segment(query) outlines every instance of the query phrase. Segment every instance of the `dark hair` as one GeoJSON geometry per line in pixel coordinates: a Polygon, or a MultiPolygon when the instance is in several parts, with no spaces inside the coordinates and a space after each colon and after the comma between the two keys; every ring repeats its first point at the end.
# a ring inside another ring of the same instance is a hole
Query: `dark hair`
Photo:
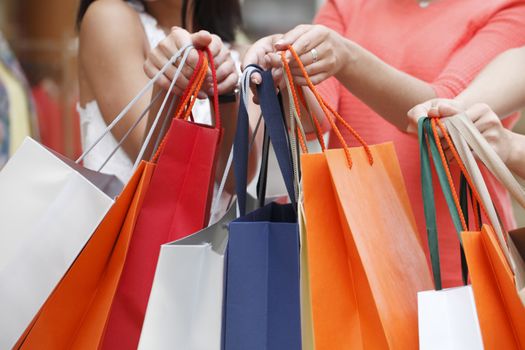
{"type": "MultiPolygon", "coordinates": [[[[242,22],[241,10],[239,0],[183,0],[182,9],[182,26],[187,29],[193,31],[202,30],[206,30],[221,37],[221,39],[227,42],[233,42],[235,39],[235,33],[242,22]],[[187,28],[187,19],[191,14],[193,28],[187,28]]],[[[78,28],[88,8],[95,0],[80,0],[76,21],[77,28],[78,28]]],[[[145,1],[140,0],[141,4],[145,1]]]]}

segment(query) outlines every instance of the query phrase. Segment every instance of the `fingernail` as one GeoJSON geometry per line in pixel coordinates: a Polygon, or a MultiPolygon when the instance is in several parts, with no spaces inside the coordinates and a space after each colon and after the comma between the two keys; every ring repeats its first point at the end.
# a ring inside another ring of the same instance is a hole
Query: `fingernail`
{"type": "Polygon", "coordinates": [[[279,40],[275,42],[276,47],[278,44],[279,46],[284,45],[284,41],[283,40],[279,40]]]}
{"type": "Polygon", "coordinates": [[[252,78],[252,82],[258,85],[259,84],[261,83],[261,79],[257,76],[256,76],[252,78]]]}

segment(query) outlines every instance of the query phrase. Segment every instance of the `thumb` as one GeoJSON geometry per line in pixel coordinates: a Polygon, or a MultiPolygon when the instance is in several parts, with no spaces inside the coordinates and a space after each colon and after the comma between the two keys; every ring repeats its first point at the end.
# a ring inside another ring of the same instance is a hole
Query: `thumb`
{"type": "Polygon", "coordinates": [[[212,37],[210,33],[204,30],[200,31],[191,35],[192,44],[193,44],[195,48],[200,49],[206,48],[212,41],[212,37]]]}
{"type": "Polygon", "coordinates": [[[457,114],[461,112],[461,110],[455,106],[446,102],[442,102],[437,105],[438,106],[433,107],[429,110],[428,115],[431,117],[441,117],[439,118],[449,117],[457,114]]]}

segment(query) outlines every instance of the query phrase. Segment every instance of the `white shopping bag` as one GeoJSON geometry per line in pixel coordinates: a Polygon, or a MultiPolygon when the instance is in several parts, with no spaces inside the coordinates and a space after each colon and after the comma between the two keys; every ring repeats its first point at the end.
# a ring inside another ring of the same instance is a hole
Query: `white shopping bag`
{"type": "Polygon", "coordinates": [[[483,343],[476,310],[474,298],[471,286],[465,286],[456,288],[446,289],[438,291],[426,291],[418,293],[419,342],[421,350],[441,350],[445,349],[450,350],[462,350],[466,349],[473,350],[479,350],[483,349],[483,343]]]}
{"type": "Polygon", "coordinates": [[[0,349],[10,349],[18,340],[55,287],[69,268],[113,203],[113,199],[88,180],[70,165],[34,140],[27,138],[0,173],[0,349]]]}
{"type": "Polygon", "coordinates": [[[235,213],[236,205],[232,205],[226,214],[216,223],[188,237],[162,246],[159,258],[138,348],[144,350],[180,349],[195,350],[221,350],[221,332],[224,280],[224,260],[228,237],[228,223],[235,219],[235,213]]]}

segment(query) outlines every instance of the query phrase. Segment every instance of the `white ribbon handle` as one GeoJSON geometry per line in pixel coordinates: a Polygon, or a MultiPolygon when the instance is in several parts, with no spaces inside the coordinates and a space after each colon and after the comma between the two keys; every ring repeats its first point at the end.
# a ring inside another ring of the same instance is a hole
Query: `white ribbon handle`
{"type": "MultiPolygon", "coordinates": [[[[173,56],[170,59],[161,69],[146,85],[123,109],[107,127],[101,135],[86,149],[76,161],[76,163],[80,163],[94,148],[116,125],[143,96],[164,73],[170,66],[174,64],[179,57],[184,53],[188,52],[193,46],[190,44],[182,48],[173,56]]],[[[151,106],[153,105],[154,101],[152,101],[138,119],[142,119],[151,106]]],[[[176,71],[180,74],[180,70],[183,65],[181,61],[181,63],[176,71]]],[[[153,100],[157,101],[158,96],[155,96],[153,100]]],[[[117,151],[113,151],[110,156],[111,157],[117,151]]],[[[119,142],[119,147],[123,143],[119,142]]],[[[176,78],[172,80],[176,82],[176,78]]],[[[169,97],[169,93],[165,95],[169,97]]],[[[130,134],[127,132],[126,136],[130,134]]],[[[160,111],[162,113],[162,107],[160,111]]],[[[106,161],[103,163],[107,163],[107,159],[106,161]]]]}

